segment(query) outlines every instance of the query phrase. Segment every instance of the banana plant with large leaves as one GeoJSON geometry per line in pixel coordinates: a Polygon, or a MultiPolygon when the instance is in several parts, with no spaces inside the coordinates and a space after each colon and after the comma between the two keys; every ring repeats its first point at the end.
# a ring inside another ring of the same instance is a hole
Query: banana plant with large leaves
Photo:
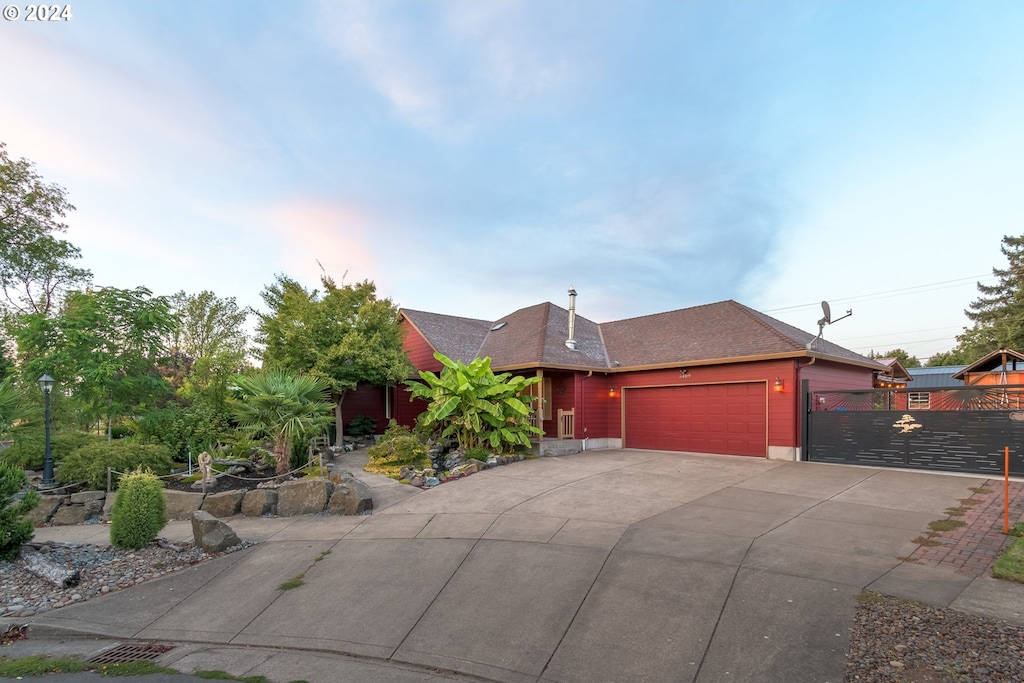
{"type": "Polygon", "coordinates": [[[542,434],[542,430],[530,424],[530,416],[534,410],[532,397],[523,393],[528,387],[540,381],[539,377],[527,378],[506,373],[494,374],[489,357],[475,359],[469,363],[451,359],[437,352],[433,355],[443,366],[440,375],[427,371],[418,372],[422,382],[407,382],[413,397],[428,401],[428,409],[418,417],[422,428],[445,439],[454,437],[461,448],[488,447],[499,453],[510,453],[519,448],[530,448],[532,436],[542,434]]]}

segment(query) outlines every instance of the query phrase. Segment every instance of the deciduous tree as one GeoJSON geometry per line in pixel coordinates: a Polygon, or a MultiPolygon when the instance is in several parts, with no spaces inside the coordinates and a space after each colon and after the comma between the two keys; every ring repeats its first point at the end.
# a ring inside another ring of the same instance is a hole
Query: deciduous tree
{"type": "Polygon", "coordinates": [[[17,313],[47,313],[56,307],[61,291],[88,281],[92,275],[89,271],[72,265],[80,256],[80,249],[55,235],[67,231],[67,225],[62,221],[74,207],[69,203],[65,189],[55,184],[46,184],[36,171],[33,163],[26,159],[11,160],[4,143],[0,142],[0,285],[4,296],[3,307],[17,313]]]}
{"type": "Polygon", "coordinates": [[[377,299],[375,284],[369,281],[338,285],[326,275],[321,279],[323,291],[307,290],[293,279],[279,274],[274,284],[265,288],[261,295],[270,312],[258,315],[257,340],[263,345],[262,358],[264,368],[281,368],[318,377],[326,381],[335,405],[336,443],[341,441],[343,428],[342,405],[346,392],[354,390],[360,382],[381,387],[402,381],[411,375],[412,367],[403,349],[397,309],[389,299],[377,299]]]}

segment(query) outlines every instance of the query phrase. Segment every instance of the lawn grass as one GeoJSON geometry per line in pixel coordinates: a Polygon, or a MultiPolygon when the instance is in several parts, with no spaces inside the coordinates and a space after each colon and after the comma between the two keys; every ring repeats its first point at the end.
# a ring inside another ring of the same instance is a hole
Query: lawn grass
{"type": "Polygon", "coordinates": [[[995,563],[991,574],[996,578],[1022,583],[1024,583],[1024,537],[1011,544],[995,563]]]}
{"type": "Polygon", "coordinates": [[[144,675],[160,673],[177,674],[177,670],[159,666],[149,661],[131,662],[103,665],[88,664],[77,659],[68,657],[53,658],[47,655],[34,655],[17,659],[0,659],[0,678],[12,678],[42,676],[60,673],[75,673],[89,671],[99,673],[105,676],[113,676],[144,675]]]}

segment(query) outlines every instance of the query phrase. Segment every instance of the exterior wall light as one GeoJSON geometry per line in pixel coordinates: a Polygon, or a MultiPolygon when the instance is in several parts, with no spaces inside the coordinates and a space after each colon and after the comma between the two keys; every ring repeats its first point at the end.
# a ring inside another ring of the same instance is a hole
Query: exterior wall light
{"type": "Polygon", "coordinates": [[[610,398],[614,398],[618,396],[618,394],[613,386],[608,389],[608,397],[610,398]]]}
{"type": "Polygon", "coordinates": [[[777,377],[774,383],[774,391],[780,393],[784,391],[784,383],[782,379],[777,377]]]}

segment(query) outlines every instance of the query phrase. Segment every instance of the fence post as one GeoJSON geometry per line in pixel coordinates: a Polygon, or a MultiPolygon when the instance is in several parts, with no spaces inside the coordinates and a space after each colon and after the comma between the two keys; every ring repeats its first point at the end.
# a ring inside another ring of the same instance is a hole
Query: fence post
{"type": "Polygon", "coordinates": [[[110,494],[112,489],[112,475],[111,468],[107,466],[107,473],[106,490],[107,494],[110,494]]]}

